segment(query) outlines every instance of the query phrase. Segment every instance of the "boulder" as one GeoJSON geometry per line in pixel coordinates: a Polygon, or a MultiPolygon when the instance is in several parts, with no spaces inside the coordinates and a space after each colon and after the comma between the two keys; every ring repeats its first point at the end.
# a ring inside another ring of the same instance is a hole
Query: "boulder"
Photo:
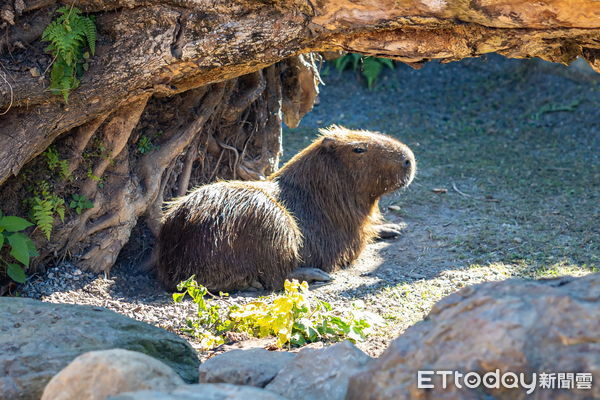
{"type": "Polygon", "coordinates": [[[109,397],[108,400],[287,400],[276,394],[263,389],[249,386],[241,386],[221,383],[219,384],[206,384],[186,385],[171,391],[142,391],[127,393],[109,397]]]}
{"type": "Polygon", "coordinates": [[[265,387],[268,383],[272,381],[279,371],[293,359],[297,355],[291,353],[270,351],[260,348],[245,350],[233,350],[214,357],[201,364],[199,371],[199,383],[226,383],[259,387],[265,387]]]}
{"type": "Polygon", "coordinates": [[[126,392],[145,390],[171,390],[184,384],[180,376],[171,368],[165,364],[153,358],[142,353],[120,349],[89,352],[77,357],[64,369],[52,378],[44,390],[42,400],[104,400],[110,395],[126,392]]]}
{"type": "Polygon", "coordinates": [[[512,280],[486,283],[466,288],[441,300],[424,320],[411,327],[391,344],[384,354],[351,379],[347,399],[480,399],[484,398],[505,399],[583,399],[600,398],[600,359],[600,273],[577,278],[568,277],[552,280],[512,280]],[[447,387],[443,388],[444,373],[438,371],[457,371],[463,374],[472,372],[467,383],[455,374],[445,376],[447,387]],[[517,374],[519,381],[516,388],[513,378],[509,373],[517,374]],[[592,377],[594,381],[589,389],[584,381],[592,377]],[[478,385],[476,375],[487,381],[478,385]],[[520,372],[524,374],[525,385],[521,384],[520,372]],[[542,387],[554,385],[554,389],[542,387]]]}
{"type": "Polygon", "coordinates": [[[161,361],[175,370],[185,382],[192,383],[197,382],[197,374],[199,363],[196,353],[186,341],[174,334],[148,324],[140,322],[100,307],[48,303],[26,298],[16,298],[0,297],[0,379],[0,400],[40,399],[44,388],[51,378],[78,356],[89,351],[119,348],[141,352],[161,361]]]}
{"type": "Polygon", "coordinates": [[[371,358],[355,346],[348,340],[323,349],[305,349],[300,351],[297,356],[280,371],[270,384],[265,387],[266,389],[279,394],[291,400],[309,400],[316,399],[341,400],[345,398],[350,376],[365,368],[371,358]]]}

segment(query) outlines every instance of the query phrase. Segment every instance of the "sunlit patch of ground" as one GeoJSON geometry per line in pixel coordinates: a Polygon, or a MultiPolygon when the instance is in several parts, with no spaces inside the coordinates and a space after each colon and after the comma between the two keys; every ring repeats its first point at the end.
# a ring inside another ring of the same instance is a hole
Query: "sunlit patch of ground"
{"type": "Polygon", "coordinates": [[[390,196],[382,202],[388,220],[408,224],[400,240],[372,244],[352,268],[336,273],[334,283],[313,289],[315,294],[341,307],[357,298],[364,299],[368,308],[386,319],[388,325],[360,347],[375,355],[379,354],[390,340],[424,317],[438,299],[463,287],[477,283],[519,277],[530,279],[551,278],[567,275],[577,276],[598,271],[600,252],[600,90],[597,85],[574,82],[560,76],[539,73],[531,64],[494,57],[487,60],[473,60],[445,65],[430,64],[418,72],[402,66],[384,76],[375,90],[369,92],[351,71],[340,76],[335,71],[327,73],[319,104],[298,129],[285,131],[284,146],[288,158],[314,138],[316,128],[335,123],[350,127],[382,131],[395,136],[409,145],[416,154],[419,171],[416,180],[408,190],[390,196]],[[399,211],[388,210],[389,205],[400,206],[399,211]],[[447,193],[435,193],[432,189],[446,189],[447,193]]]}

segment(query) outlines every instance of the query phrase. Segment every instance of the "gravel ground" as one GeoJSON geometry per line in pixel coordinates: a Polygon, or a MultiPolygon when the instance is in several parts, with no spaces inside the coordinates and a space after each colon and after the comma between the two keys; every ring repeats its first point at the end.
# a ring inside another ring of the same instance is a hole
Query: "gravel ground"
{"type": "MultiPolygon", "coordinates": [[[[372,91],[367,90],[357,73],[347,72],[341,75],[325,66],[320,102],[296,130],[284,130],[285,159],[309,143],[317,128],[336,123],[350,127],[382,131],[396,136],[410,146],[417,156],[419,169],[415,182],[408,189],[383,199],[382,207],[388,220],[405,224],[404,233],[398,240],[372,243],[352,267],[334,274],[334,282],[312,288],[312,294],[344,309],[360,299],[387,323],[359,347],[374,356],[379,355],[392,339],[423,317],[440,298],[465,286],[517,276],[533,279],[563,275],[580,275],[597,271],[600,258],[600,161],[600,88],[597,84],[573,81],[540,67],[538,63],[505,59],[494,56],[443,65],[431,63],[418,72],[400,64],[394,71],[387,71],[372,91]]],[[[20,294],[53,302],[101,305],[126,315],[176,332],[194,309],[190,301],[174,304],[150,274],[124,263],[115,267],[110,277],[80,271],[76,266],[65,263],[31,279],[20,294]]],[[[231,301],[244,303],[263,293],[250,292],[233,294],[231,301]]],[[[268,342],[252,341],[232,345],[239,347],[264,344],[268,342]]]]}

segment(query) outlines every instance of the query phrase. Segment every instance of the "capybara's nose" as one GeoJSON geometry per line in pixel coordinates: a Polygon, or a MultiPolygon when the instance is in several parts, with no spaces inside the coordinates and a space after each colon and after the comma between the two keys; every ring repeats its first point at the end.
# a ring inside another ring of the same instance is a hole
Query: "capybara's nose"
{"type": "Polygon", "coordinates": [[[411,160],[407,158],[407,159],[404,160],[403,164],[405,168],[409,168],[411,165],[411,160]]]}

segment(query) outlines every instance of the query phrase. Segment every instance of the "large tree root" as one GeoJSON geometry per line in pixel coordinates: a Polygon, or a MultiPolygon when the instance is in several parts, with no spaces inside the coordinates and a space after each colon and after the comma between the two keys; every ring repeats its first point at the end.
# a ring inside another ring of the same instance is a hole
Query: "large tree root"
{"type": "MultiPolygon", "coordinates": [[[[169,98],[152,97],[148,94],[139,97],[108,115],[103,115],[72,131],[54,144],[62,156],[67,159],[74,180],[62,187],[62,196],[76,192],[93,201],[94,206],[78,215],[72,212],[63,225],[58,223],[49,242],[40,235],[33,235],[43,251],[38,261],[67,256],[83,268],[95,271],[109,271],[141,217],[151,232],[156,233],[160,225],[161,211],[164,200],[183,195],[191,188],[219,178],[238,179],[262,179],[277,168],[281,149],[281,102],[288,104],[286,110],[296,122],[309,110],[316,96],[318,79],[313,56],[300,56],[256,72],[228,81],[198,88],[169,98]],[[292,99],[283,97],[284,92],[295,95],[292,99]]],[[[8,181],[6,188],[16,185],[8,181]]]]}

